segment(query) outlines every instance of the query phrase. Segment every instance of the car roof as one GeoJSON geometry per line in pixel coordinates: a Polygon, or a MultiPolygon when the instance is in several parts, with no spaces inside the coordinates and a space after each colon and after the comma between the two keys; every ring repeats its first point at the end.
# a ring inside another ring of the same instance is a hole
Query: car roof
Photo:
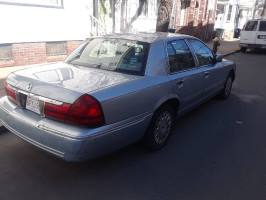
{"type": "Polygon", "coordinates": [[[194,38],[194,37],[187,35],[175,33],[161,32],[149,33],[142,32],[138,33],[121,33],[109,34],[102,37],[113,38],[118,38],[122,39],[133,40],[150,43],[161,40],[165,40],[169,38],[194,38]]]}

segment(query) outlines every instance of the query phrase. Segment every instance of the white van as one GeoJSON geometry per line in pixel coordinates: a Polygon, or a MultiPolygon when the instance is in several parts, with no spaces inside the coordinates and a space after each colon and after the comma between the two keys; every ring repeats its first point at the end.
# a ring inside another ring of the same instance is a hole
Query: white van
{"type": "Polygon", "coordinates": [[[246,52],[246,49],[249,48],[253,48],[253,49],[257,48],[262,49],[266,49],[266,19],[262,19],[258,20],[248,20],[240,34],[240,47],[242,52],[246,52]]]}

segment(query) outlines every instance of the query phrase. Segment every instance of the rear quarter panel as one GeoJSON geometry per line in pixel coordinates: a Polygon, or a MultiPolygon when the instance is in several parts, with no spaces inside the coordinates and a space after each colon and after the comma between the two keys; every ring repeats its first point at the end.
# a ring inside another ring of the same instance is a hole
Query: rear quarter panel
{"type": "Polygon", "coordinates": [[[167,76],[161,76],[157,77],[146,77],[117,86],[103,90],[93,94],[101,103],[105,117],[106,124],[110,124],[134,117],[144,115],[151,115],[154,111],[160,104],[160,102],[164,102],[166,99],[171,97],[171,87],[169,79],[167,76]]]}

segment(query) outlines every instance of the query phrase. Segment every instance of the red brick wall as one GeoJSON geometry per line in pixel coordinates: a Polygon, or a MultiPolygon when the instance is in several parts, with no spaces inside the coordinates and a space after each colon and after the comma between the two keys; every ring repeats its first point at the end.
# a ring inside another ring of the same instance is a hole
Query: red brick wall
{"type": "Polygon", "coordinates": [[[39,63],[46,62],[46,54],[45,43],[20,43],[16,44],[13,44],[12,47],[12,56],[14,61],[14,65],[23,65],[34,64],[39,63]]]}
{"type": "MultiPolygon", "coordinates": [[[[9,67],[13,66],[26,65],[42,63],[47,62],[61,61],[65,59],[67,55],[49,56],[46,55],[46,43],[44,42],[37,42],[35,43],[16,43],[12,44],[12,59],[8,60],[0,60],[0,67],[9,67]]],[[[66,41],[67,54],[69,54],[80,45],[81,41],[66,41]]]]}
{"type": "Polygon", "coordinates": [[[191,35],[199,38],[205,41],[208,41],[212,39],[213,32],[214,26],[215,12],[212,12],[207,9],[207,4],[208,0],[192,0],[190,1],[190,5],[186,10],[186,15],[185,19],[186,19],[185,25],[181,26],[177,22],[176,28],[176,32],[191,35]],[[197,3],[198,1],[198,7],[196,7],[197,3]]]}

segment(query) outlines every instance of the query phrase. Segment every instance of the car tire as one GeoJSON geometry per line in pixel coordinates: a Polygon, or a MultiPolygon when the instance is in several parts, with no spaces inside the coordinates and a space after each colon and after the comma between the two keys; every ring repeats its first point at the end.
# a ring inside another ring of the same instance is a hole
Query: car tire
{"type": "Polygon", "coordinates": [[[232,88],[233,80],[233,76],[231,73],[227,78],[223,89],[222,90],[219,96],[220,99],[224,99],[224,100],[228,98],[230,96],[232,88]]]}
{"type": "Polygon", "coordinates": [[[173,107],[169,105],[166,105],[162,107],[157,111],[156,111],[152,119],[149,127],[143,138],[143,143],[146,148],[151,151],[154,151],[162,149],[167,143],[172,131],[172,128],[174,123],[175,117],[175,113],[173,107]]]}
{"type": "Polygon", "coordinates": [[[247,48],[245,47],[241,47],[240,50],[242,53],[246,53],[247,48]]]}

